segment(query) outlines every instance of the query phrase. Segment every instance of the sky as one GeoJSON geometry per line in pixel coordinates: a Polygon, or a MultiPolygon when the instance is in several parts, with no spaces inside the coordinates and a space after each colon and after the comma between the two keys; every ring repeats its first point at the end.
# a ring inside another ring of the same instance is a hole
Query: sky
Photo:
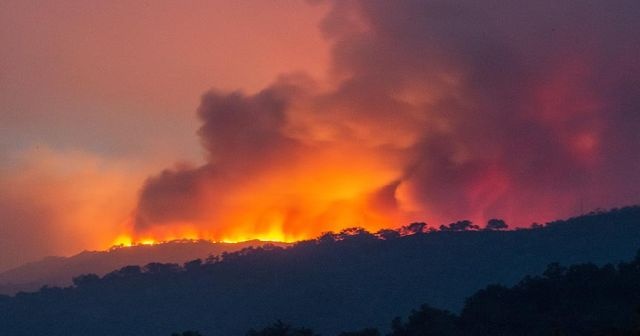
{"type": "Polygon", "coordinates": [[[65,255],[137,241],[194,238],[233,241],[258,238],[293,241],[357,225],[372,230],[424,221],[433,226],[468,218],[480,224],[491,218],[503,218],[513,227],[575,215],[591,210],[640,203],[640,36],[640,2],[627,0],[614,1],[372,1],[70,1],[48,2],[7,0],[0,5],[0,271],[46,255],[65,255]]]}

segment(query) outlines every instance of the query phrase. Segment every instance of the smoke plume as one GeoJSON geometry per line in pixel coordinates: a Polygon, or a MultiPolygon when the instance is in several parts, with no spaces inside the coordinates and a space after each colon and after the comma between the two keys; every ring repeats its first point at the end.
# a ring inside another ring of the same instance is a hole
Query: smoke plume
{"type": "Polygon", "coordinates": [[[198,113],[203,125],[198,132],[207,155],[207,163],[198,167],[180,165],[149,178],[141,190],[134,226],[137,233],[189,230],[214,239],[262,238],[296,239],[356,225],[375,230],[420,219],[434,225],[467,217],[477,222],[498,216],[517,226],[578,213],[581,208],[609,207],[640,201],[640,39],[640,3],[636,1],[420,1],[334,1],[320,28],[332,46],[332,66],[326,79],[320,80],[301,73],[283,75],[258,93],[208,91],[203,95],[198,113]]]}

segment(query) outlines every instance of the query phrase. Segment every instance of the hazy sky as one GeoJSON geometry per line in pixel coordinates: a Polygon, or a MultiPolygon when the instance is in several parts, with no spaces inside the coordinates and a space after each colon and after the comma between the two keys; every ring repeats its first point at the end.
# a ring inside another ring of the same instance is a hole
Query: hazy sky
{"type": "Polygon", "coordinates": [[[241,89],[252,92],[271,82],[279,73],[303,70],[322,76],[327,63],[328,51],[317,25],[327,6],[313,6],[301,1],[0,1],[0,205],[0,268],[47,254],[73,253],[85,248],[103,248],[110,244],[121,224],[135,207],[135,196],[147,176],[177,161],[202,162],[203,154],[196,133],[199,124],[195,112],[202,94],[210,88],[241,89]]]}
{"type": "Polygon", "coordinates": [[[477,222],[498,216],[517,226],[578,214],[580,210],[640,203],[640,36],[640,4],[636,1],[365,1],[100,1],[0,1],[0,270],[45,255],[108,247],[119,236],[160,239],[192,237],[233,240],[256,238],[293,240],[356,225],[373,230],[420,220],[436,225],[467,217],[477,222]]]}

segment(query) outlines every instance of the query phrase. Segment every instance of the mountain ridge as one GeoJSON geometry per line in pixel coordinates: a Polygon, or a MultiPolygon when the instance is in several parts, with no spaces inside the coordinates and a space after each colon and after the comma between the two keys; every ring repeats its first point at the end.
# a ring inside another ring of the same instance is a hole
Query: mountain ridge
{"type": "Polygon", "coordinates": [[[116,246],[104,251],[84,251],[68,257],[54,256],[49,256],[39,260],[27,263],[0,273],[0,294],[11,295],[21,291],[34,291],[43,286],[57,286],[62,287],[71,285],[73,276],[90,273],[102,276],[112,271],[128,265],[137,265],[142,266],[152,262],[167,263],[183,263],[190,260],[237,251],[249,247],[254,247],[266,244],[273,244],[279,246],[288,246],[288,243],[253,240],[235,243],[215,242],[204,240],[176,240],[150,245],[136,245],[128,247],[120,247],[116,246]]]}
{"type": "Polygon", "coordinates": [[[384,330],[390,320],[426,303],[436,308],[459,312],[466,299],[489,284],[512,286],[528,275],[542,274],[554,261],[565,265],[588,263],[598,265],[627,261],[635,256],[640,246],[640,207],[635,206],[546,223],[545,227],[510,231],[469,229],[469,224],[462,221],[435,231],[424,230],[420,223],[408,227],[414,234],[372,234],[363,230],[351,229],[336,233],[327,233],[316,239],[299,242],[287,248],[272,246],[245,249],[207,260],[195,260],[182,265],[153,263],[144,267],[127,266],[102,276],[88,275],[75,278],[74,285],[64,288],[43,288],[33,293],[19,293],[13,297],[0,296],[0,331],[21,335],[110,335],[162,335],[177,330],[199,330],[205,335],[242,335],[250,328],[269,324],[279,320],[311,328],[323,335],[332,335],[344,330],[372,327],[384,330]]]}

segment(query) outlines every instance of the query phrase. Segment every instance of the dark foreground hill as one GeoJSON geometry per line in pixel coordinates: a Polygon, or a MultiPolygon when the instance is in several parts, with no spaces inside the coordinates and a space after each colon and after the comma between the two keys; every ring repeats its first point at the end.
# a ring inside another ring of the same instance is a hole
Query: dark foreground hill
{"type": "MultiPolygon", "coordinates": [[[[79,274],[93,273],[101,276],[116,269],[129,265],[145,265],[152,262],[169,263],[181,263],[187,260],[206,257],[210,255],[218,255],[224,252],[232,252],[241,250],[248,247],[257,247],[266,243],[256,240],[237,243],[216,243],[204,240],[177,240],[170,242],[152,245],[140,245],[124,248],[113,248],[107,251],[86,251],[70,257],[49,257],[0,273],[0,294],[11,295],[21,291],[35,291],[46,285],[51,286],[68,286],[72,284],[72,278],[79,274]]],[[[276,243],[280,246],[288,246],[284,243],[276,243]]]]}
{"type": "Polygon", "coordinates": [[[301,242],[288,249],[269,247],[239,251],[204,263],[196,261],[183,265],[151,264],[144,267],[127,267],[102,277],[86,276],[77,278],[75,288],[45,288],[36,293],[0,298],[0,334],[15,335],[168,335],[173,331],[195,329],[206,335],[243,335],[249,328],[268,324],[278,319],[309,327],[324,335],[332,335],[344,330],[372,327],[387,329],[389,320],[425,303],[457,312],[462,308],[465,298],[491,283],[514,285],[525,275],[543,273],[549,263],[572,264],[590,262],[601,264],[632,259],[640,245],[640,208],[633,207],[550,223],[543,228],[516,231],[464,230],[469,225],[451,225],[441,231],[425,233],[414,229],[415,234],[403,236],[387,232],[377,236],[358,230],[348,230],[340,234],[325,235],[314,241],[301,242]]]}
{"type": "MultiPolygon", "coordinates": [[[[640,336],[640,250],[635,259],[629,262],[599,266],[590,263],[574,265],[567,267],[555,263],[550,265],[542,275],[528,276],[513,287],[490,285],[467,299],[461,313],[457,314],[431,307],[426,304],[412,311],[407,318],[396,318],[389,323],[390,332],[384,333],[374,327],[342,332],[338,336],[438,336],[476,336],[499,335],[538,336],[560,335],[565,336],[640,336]]],[[[246,336],[318,336],[312,329],[292,326],[278,320],[274,324],[258,329],[251,329],[246,336]]],[[[198,336],[199,332],[188,331],[174,334],[180,336],[198,336]]]]}

